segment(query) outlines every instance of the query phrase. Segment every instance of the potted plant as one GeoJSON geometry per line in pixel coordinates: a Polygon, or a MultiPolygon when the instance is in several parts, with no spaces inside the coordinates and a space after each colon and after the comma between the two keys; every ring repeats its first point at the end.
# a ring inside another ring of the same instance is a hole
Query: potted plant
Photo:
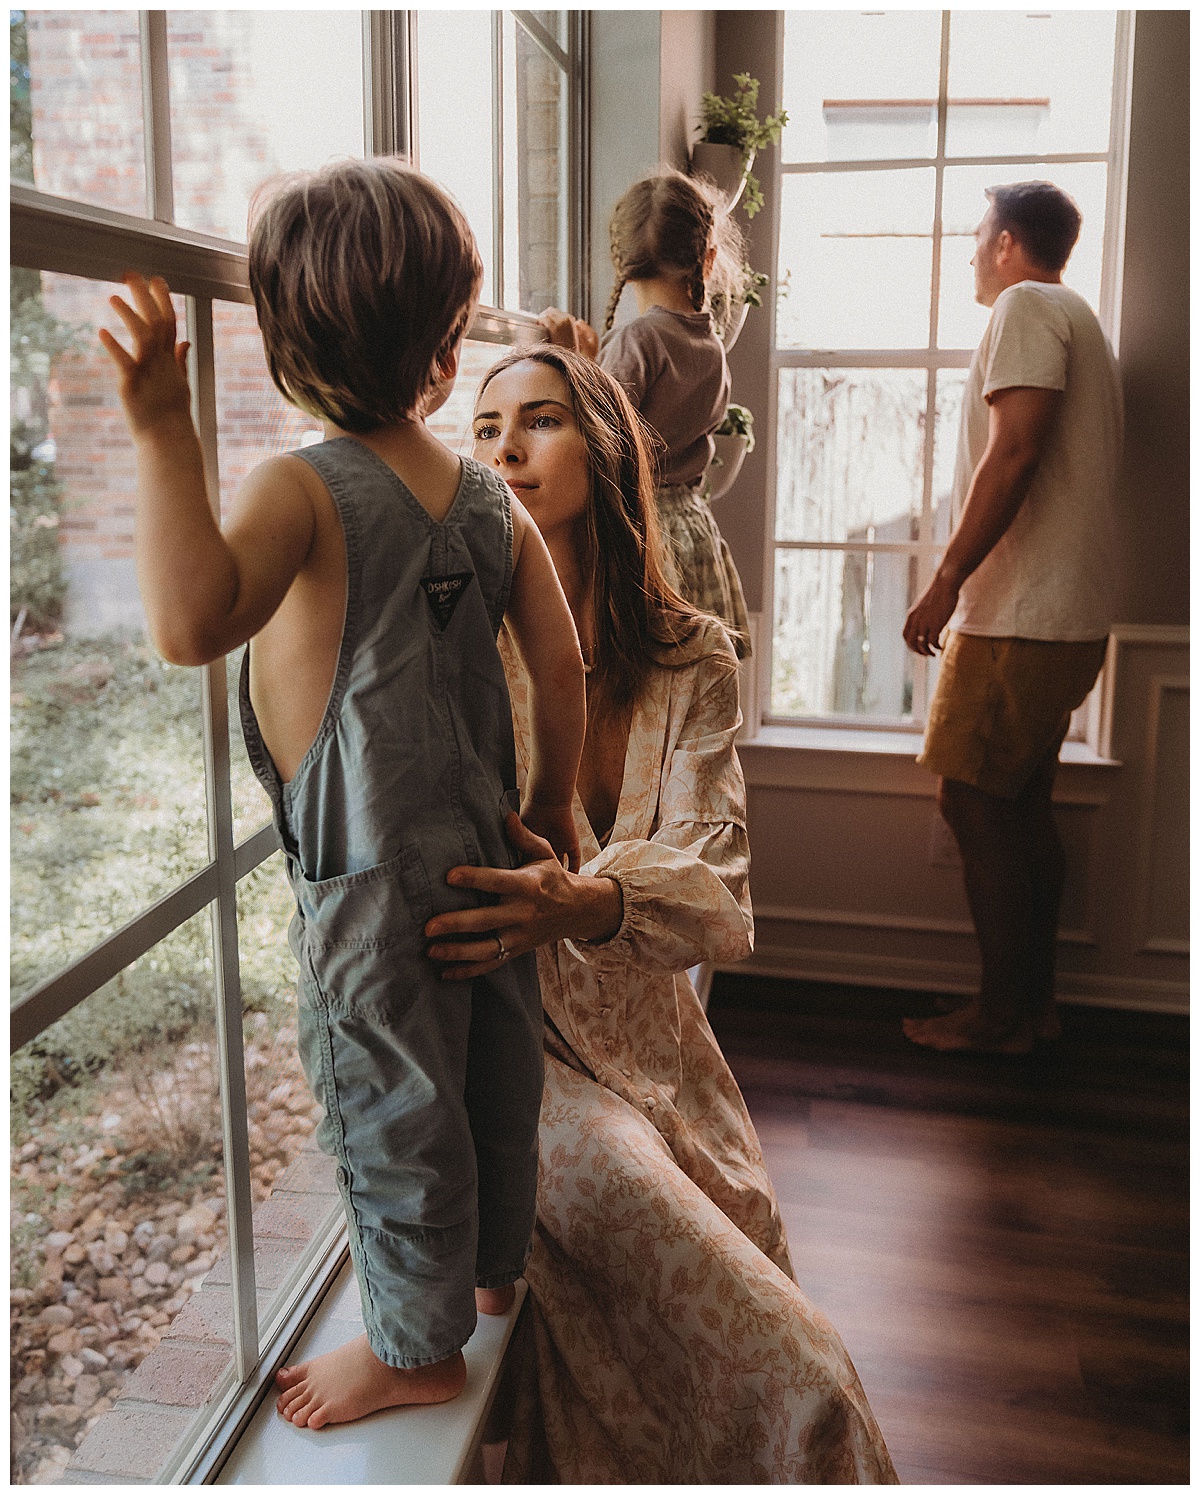
{"type": "Polygon", "coordinates": [[[755,271],[748,263],[743,263],[741,284],[727,296],[724,292],[717,292],[712,299],[711,309],[714,321],[727,351],[732,349],[744,324],[749,308],[762,306],[761,291],[770,283],[767,274],[755,271]]]}
{"type": "Polygon", "coordinates": [[[745,458],[754,448],[753,413],[742,405],[730,404],[721,423],[713,433],[715,453],[706,475],[707,482],[706,497],[711,502],[725,495],[736,481],[745,458]]]}
{"type": "Polygon", "coordinates": [[[744,206],[748,217],[753,217],[763,204],[761,185],[750,171],[757,151],[778,140],[788,118],[785,109],[761,122],[756,112],[760,83],[747,73],[734,75],[735,93],[725,97],[706,92],[702,96],[702,120],[699,139],[693,149],[692,169],[696,173],[708,176],[726,197],[730,211],[745,190],[744,206]]]}

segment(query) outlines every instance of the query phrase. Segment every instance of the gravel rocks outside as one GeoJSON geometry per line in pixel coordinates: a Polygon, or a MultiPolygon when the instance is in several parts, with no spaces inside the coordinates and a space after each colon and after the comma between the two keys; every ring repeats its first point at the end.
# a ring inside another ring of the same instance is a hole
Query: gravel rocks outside
{"type": "MultiPolygon", "coordinates": [[[[60,1480],[74,1450],[111,1407],[125,1380],[153,1348],[226,1247],[224,1177],[220,1157],[220,1126],[208,1062],[195,1063],[198,1048],[211,1060],[211,1043],[181,1045],[170,1068],[172,1111],[199,1113],[210,1135],[201,1158],[187,1157],[175,1175],[161,1167],[162,1120],[144,1105],[146,1090],[125,1080],[92,1089],[83,1098],[86,1113],[56,1114],[52,1104],[27,1119],[14,1141],[11,1204],[11,1482],[50,1484],[60,1480]],[[152,1174],[136,1166],[152,1143],[157,1164],[152,1174]]],[[[299,1068],[292,1031],[269,1034],[264,1016],[250,1017],[246,1055],[253,1199],[269,1198],[275,1180],[302,1147],[320,1115],[299,1068]]]]}

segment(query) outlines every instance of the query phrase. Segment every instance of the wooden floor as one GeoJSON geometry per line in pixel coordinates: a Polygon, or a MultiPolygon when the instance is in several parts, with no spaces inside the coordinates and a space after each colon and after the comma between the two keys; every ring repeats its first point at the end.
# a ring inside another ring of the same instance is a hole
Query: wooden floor
{"type": "Polygon", "coordinates": [[[931,999],[917,994],[718,976],[709,1015],[754,1117],[782,1205],[799,1283],[836,1326],[852,1354],[903,1483],[1186,1483],[1188,1479],[1187,1025],[1185,1019],[1064,1008],[1064,1039],[1027,1059],[935,1054],[909,1045],[899,1033],[899,1016],[933,1011],[931,999]]]}

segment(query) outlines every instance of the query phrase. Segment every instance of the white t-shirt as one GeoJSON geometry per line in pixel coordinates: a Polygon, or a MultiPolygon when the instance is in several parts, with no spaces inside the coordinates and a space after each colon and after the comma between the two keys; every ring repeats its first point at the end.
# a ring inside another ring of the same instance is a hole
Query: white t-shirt
{"type": "Polygon", "coordinates": [[[988,395],[1008,388],[1031,387],[1064,391],[1059,415],[1049,435],[1024,502],[1006,533],[963,585],[950,628],[969,634],[1048,640],[1085,640],[1105,637],[1112,621],[1117,580],[1116,488],[1122,441],[1122,399],[1116,360],[1093,311],[1079,294],[1061,284],[1024,281],[1002,291],[970,367],[962,408],[952,500],[952,518],[956,525],[988,440],[988,395]]]}

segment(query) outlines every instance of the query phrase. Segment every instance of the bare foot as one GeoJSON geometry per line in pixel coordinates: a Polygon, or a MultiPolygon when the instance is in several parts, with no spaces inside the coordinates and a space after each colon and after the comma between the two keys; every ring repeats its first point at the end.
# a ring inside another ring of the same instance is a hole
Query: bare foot
{"type": "Polygon", "coordinates": [[[515,1284],[511,1283],[499,1288],[475,1288],[475,1295],[477,1311],[487,1315],[503,1315],[509,1311],[515,1299],[515,1284]]]}
{"type": "Polygon", "coordinates": [[[296,1366],[280,1368],[274,1380],[282,1393],[276,1404],[279,1414],[297,1426],[317,1429],[327,1424],[349,1422],[386,1407],[445,1402],[457,1396],[465,1384],[466,1370],[461,1351],[436,1364],[406,1370],[388,1367],[371,1351],[365,1334],[330,1352],[296,1366]]]}
{"type": "Polygon", "coordinates": [[[1009,1027],[999,1026],[985,1018],[977,1001],[972,1001],[965,1006],[940,1016],[929,1018],[904,1018],[902,1025],[905,1035],[915,1043],[943,1051],[962,1050],[1013,1055],[1030,1053],[1033,1045],[1033,1032],[1026,1023],[1009,1027]]]}
{"type": "MultiPolygon", "coordinates": [[[[1061,1037],[1062,1029],[1056,1002],[1052,998],[1032,1020],[1032,1036],[1039,1041],[1052,1042],[1061,1037]]],[[[936,996],[932,1002],[939,1015],[959,1011],[971,1005],[976,999],[960,995],[936,996]]]]}

